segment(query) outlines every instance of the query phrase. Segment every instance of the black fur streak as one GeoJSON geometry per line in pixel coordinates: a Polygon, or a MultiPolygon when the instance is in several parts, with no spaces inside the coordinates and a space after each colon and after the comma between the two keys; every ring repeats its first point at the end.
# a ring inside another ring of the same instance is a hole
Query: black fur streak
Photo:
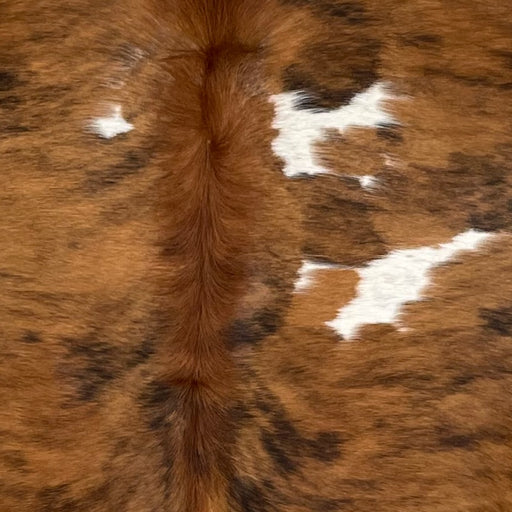
{"type": "Polygon", "coordinates": [[[21,338],[21,341],[28,344],[36,344],[41,342],[42,341],[38,333],[37,333],[33,331],[26,331],[21,338]]]}
{"type": "Polygon", "coordinates": [[[508,336],[512,335],[512,307],[506,307],[508,308],[494,309],[482,309],[480,313],[481,318],[486,321],[486,328],[502,336],[508,336]]]}
{"type": "Polygon", "coordinates": [[[151,430],[160,430],[168,425],[168,419],[170,414],[176,409],[178,401],[178,395],[175,389],[161,381],[155,380],[150,382],[139,398],[143,408],[147,410],[149,418],[149,426],[151,430]]]}
{"type": "Polygon", "coordinates": [[[0,91],[7,91],[12,89],[17,85],[18,81],[15,75],[12,73],[8,71],[4,71],[0,70],[0,91]]]}

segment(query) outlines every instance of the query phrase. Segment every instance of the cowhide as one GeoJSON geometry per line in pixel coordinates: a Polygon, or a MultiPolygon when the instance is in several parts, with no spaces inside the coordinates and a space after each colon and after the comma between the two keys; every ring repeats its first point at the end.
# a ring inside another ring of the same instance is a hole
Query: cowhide
{"type": "Polygon", "coordinates": [[[512,4],[511,0],[1,0],[0,5],[0,512],[512,512],[512,4]]]}

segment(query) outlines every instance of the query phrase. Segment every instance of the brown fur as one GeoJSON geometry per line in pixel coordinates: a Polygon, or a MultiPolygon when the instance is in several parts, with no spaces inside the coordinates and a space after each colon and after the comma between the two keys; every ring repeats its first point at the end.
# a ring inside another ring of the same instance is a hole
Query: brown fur
{"type": "Polygon", "coordinates": [[[512,162],[512,24],[510,2],[400,0],[114,0],[41,1],[11,0],[0,5],[0,512],[86,512],[328,512],[500,512],[512,510],[512,289],[511,283],[512,162]],[[324,324],[357,293],[358,273],[346,267],[319,271],[307,293],[291,293],[303,257],[357,268],[393,250],[442,243],[470,227],[495,233],[491,244],[435,270],[425,300],[407,305],[402,318],[408,332],[389,325],[365,325],[358,342],[344,343],[324,324]],[[273,109],[268,96],[287,90],[304,90],[310,98],[304,108],[335,109],[378,80],[390,83],[400,99],[387,105],[401,125],[334,133],[315,148],[333,175],[289,180],[271,150],[273,109]],[[86,130],[89,119],[106,114],[108,102],[119,103],[135,130],[108,141],[86,130]],[[382,185],[372,192],[362,190],[352,175],[375,174],[382,185]]]}

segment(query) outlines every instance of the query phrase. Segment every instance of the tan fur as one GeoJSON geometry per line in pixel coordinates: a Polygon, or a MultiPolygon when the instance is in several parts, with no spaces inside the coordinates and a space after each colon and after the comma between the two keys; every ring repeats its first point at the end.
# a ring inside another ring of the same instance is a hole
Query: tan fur
{"type": "Polygon", "coordinates": [[[510,228],[512,221],[512,23],[510,2],[400,0],[114,0],[41,1],[9,0],[0,9],[0,512],[317,512],[500,512],[512,510],[512,305],[510,228]],[[363,326],[358,341],[346,342],[324,324],[357,294],[358,268],[397,249],[437,245],[470,228],[494,234],[488,245],[434,270],[423,301],[405,305],[401,321],[408,331],[386,324],[363,326]],[[271,148],[273,110],[269,95],[303,89],[312,108],[328,110],[340,107],[377,81],[388,83],[397,98],[386,106],[400,125],[333,132],[314,148],[331,175],[288,179],[271,148]],[[109,114],[109,104],[119,104],[133,130],[107,141],[90,131],[91,119],[109,114]],[[318,271],[306,292],[292,293],[303,258],[332,263],[338,267],[318,271]],[[373,173],[380,182],[374,190],[363,190],[354,176],[373,173]]]}

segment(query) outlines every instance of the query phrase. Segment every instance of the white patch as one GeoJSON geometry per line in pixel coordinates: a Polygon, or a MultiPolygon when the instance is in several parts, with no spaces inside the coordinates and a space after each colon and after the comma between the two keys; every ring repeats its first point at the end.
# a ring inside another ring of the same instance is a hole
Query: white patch
{"type": "Polygon", "coordinates": [[[324,269],[328,269],[339,268],[339,266],[334,264],[322,263],[318,263],[307,260],[303,260],[303,263],[301,267],[298,272],[299,277],[295,283],[294,293],[301,292],[310,287],[313,281],[313,273],[318,270],[324,269]]]}
{"type": "Polygon", "coordinates": [[[342,132],[349,127],[375,127],[386,124],[397,124],[393,117],[382,108],[383,102],[395,98],[388,93],[384,84],[376,83],[365,91],[354,96],[349,104],[328,112],[319,112],[297,109],[296,105],[306,96],[303,92],[287,92],[272,96],[270,100],[275,104],[275,118],[272,126],[280,132],[272,144],[273,151],[284,160],[285,164],[283,171],[286,176],[292,177],[302,174],[314,175],[326,173],[330,171],[317,163],[314,153],[314,143],[324,140],[328,129],[335,129],[342,132]]]}
{"type": "Polygon", "coordinates": [[[393,251],[383,258],[370,262],[367,267],[358,269],[360,279],[357,289],[357,296],[339,311],[335,319],[326,323],[346,340],[353,339],[361,326],[368,324],[388,323],[397,324],[401,309],[406,303],[421,300],[421,295],[430,282],[429,272],[434,268],[454,258],[459,252],[475,250],[481,243],[490,238],[490,234],[473,230],[469,230],[454,237],[449,243],[441,244],[436,247],[423,247],[419,248],[393,251]]]}
{"type": "Polygon", "coordinates": [[[362,188],[366,189],[370,189],[375,187],[378,181],[374,176],[368,175],[365,175],[361,176],[357,176],[357,178],[362,188]]]}
{"type": "Polygon", "coordinates": [[[101,117],[94,120],[91,125],[92,130],[101,137],[109,139],[121,134],[131,131],[134,127],[132,124],[127,122],[121,115],[121,106],[116,104],[113,108],[113,114],[109,117],[101,117]]]}

